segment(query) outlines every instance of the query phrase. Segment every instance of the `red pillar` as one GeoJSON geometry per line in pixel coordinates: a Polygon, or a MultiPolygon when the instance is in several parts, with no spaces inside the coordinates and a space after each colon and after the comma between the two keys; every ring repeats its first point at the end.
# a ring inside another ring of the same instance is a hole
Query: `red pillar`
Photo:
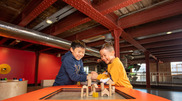
{"type": "Polygon", "coordinates": [[[157,75],[157,84],[159,84],[159,60],[157,60],[156,63],[157,75]]]}
{"type": "Polygon", "coordinates": [[[147,51],[146,50],[145,54],[146,68],[146,88],[150,88],[151,87],[150,82],[150,71],[149,60],[149,56],[151,54],[147,51]]]}
{"type": "Polygon", "coordinates": [[[121,29],[114,29],[113,33],[112,31],[112,36],[114,37],[114,41],[115,55],[116,57],[120,58],[120,49],[119,42],[122,31],[121,29]]]}
{"type": "Polygon", "coordinates": [[[35,69],[35,86],[38,86],[38,69],[39,59],[40,53],[41,52],[37,51],[35,52],[36,56],[35,69]]]}

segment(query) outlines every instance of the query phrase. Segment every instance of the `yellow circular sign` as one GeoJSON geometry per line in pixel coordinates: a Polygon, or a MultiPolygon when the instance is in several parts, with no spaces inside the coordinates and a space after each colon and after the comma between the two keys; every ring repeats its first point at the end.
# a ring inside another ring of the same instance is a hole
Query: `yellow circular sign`
{"type": "Polygon", "coordinates": [[[7,64],[1,64],[0,67],[0,74],[7,74],[11,71],[11,67],[7,64]]]}

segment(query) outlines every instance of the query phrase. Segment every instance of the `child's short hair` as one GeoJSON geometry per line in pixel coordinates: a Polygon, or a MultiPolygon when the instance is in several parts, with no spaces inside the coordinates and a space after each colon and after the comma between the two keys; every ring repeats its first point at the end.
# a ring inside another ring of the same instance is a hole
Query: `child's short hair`
{"type": "Polygon", "coordinates": [[[79,47],[84,48],[86,48],[86,46],[84,42],[80,40],[74,40],[73,42],[72,40],[71,46],[73,49],[74,51],[74,49],[79,47]]]}
{"type": "Polygon", "coordinates": [[[112,43],[107,43],[103,44],[100,50],[105,49],[111,52],[112,51],[114,51],[114,47],[113,47],[112,43]]]}

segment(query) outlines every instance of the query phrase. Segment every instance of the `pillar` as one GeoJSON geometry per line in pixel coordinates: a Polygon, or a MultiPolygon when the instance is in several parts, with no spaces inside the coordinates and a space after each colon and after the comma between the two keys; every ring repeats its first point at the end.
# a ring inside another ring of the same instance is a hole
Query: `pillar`
{"type": "Polygon", "coordinates": [[[38,70],[39,58],[40,53],[41,52],[37,51],[35,52],[36,56],[35,69],[35,86],[38,86],[38,70]]]}
{"type": "Polygon", "coordinates": [[[120,43],[119,45],[120,38],[122,31],[121,29],[114,29],[113,33],[112,31],[112,36],[114,37],[114,41],[115,55],[116,57],[120,58],[120,43]]]}
{"type": "Polygon", "coordinates": [[[150,53],[147,51],[146,50],[145,55],[146,69],[146,88],[150,88],[151,87],[150,82],[150,70],[149,61],[149,57],[150,53]]]}
{"type": "Polygon", "coordinates": [[[159,60],[156,60],[156,65],[157,77],[157,84],[159,84],[159,60]]]}

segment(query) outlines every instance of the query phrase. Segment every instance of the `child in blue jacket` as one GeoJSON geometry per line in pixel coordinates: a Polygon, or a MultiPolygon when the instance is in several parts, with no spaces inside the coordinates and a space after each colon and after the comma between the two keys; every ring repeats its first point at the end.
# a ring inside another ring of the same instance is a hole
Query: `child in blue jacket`
{"type": "Polygon", "coordinates": [[[84,42],[77,40],[76,40],[72,42],[71,45],[70,51],[69,51],[63,56],[62,57],[62,64],[58,74],[56,77],[55,81],[53,85],[53,86],[66,85],[73,85],[77,83],[78,81],[83,82],[87,80],[87,75],[84,71],[83,67],[83,63],[81,59],[82,59],[85,53],[85,49],[86,47],[84,42]]]}

